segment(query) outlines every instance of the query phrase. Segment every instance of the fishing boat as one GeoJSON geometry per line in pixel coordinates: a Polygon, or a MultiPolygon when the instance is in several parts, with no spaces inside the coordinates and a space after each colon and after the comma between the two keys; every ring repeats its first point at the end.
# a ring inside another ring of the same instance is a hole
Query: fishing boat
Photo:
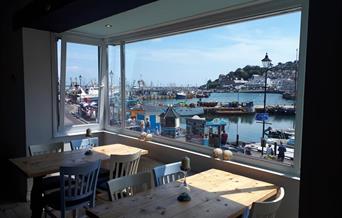
{"type": "Polygon", "coordinates": [[[295,93],[285,92],[282,94],[282,98],[286,99],[287,100],[295,100],[295,96],[296,98],[295,93]]]}
{"type": "Polygon", "coordinates": [[[265,134],[268,138],[272,138],[287,139],[291,139],[289,138],[294,137],[295,133],[294,129],[274,129],[270,127],[265,130],[265,134]]]}
{"type": "Polygon", "coordinates": [[[265,130],[265,134],[268,138],[267,139],[267,143],[272,144],[273,144],[276,142],[278,145],[281,142],[285,145],[290,148],[294,148],[295,140],[295,130],[291,128],[285,129],[274,129],[270,127],[265,130]]]}
{"type": "Polygon", "coordinates": [[[251,114],[255,113],[254,109],[254,105],[253,102],[240,102],[242,103],[236,102],[230,102],[227,104],[222,105],[222,107],[218,108],[215,111],[216,114],[222,114],[220,115],[229,114],[251,114]]]}
{"type": "Polygon", "coordinates": [[[196,98],[207,98],[211,95],[207,92],[197,92],[196,94],[196,98]]]}
{"type": "Polygon", "coordinates": [[[204,107],[213,107],[217,106],[218,102],[217,101],[213,102],[206,102],[198,101],[197,104],[197,106],[204,107]]]}
{"type": "Polygon", "coordinates": [[[176,97],[174,98],[179,99],[186,99],[187,97],[187,95],[183,92],[178,92],[177,94],[176,92],[176,97]]]}

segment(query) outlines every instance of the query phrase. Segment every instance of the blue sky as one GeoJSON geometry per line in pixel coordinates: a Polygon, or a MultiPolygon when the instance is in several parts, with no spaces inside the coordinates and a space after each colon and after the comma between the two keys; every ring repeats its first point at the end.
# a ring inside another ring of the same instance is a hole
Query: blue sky
{"type": "MultiPolygon", "coordinates": [[[[296,49],[299,48],[300,18],[300,12],[291,13],[218,27],[155,39],[132,43],[126,45],[126,76],[127,82],[131,84],[133,80],[138,80],[141,78],[149,85],[152,81],[154,85],[202,85],[209,79],[215,80],[219,74],[225,74],[238,68],[248,65],[261,65],[261,60],[267,51],[274,66],[279,62],[293,61],[296,57],[296,49]]],[[[68,48],[67,65],[67,84],[69,81],[69,77],[73,77],[81,75],[86,80],[94,79],[97,74],[97,48],[93,46],[70,44],[68,48]]],[[[119,71],[118,49],[110,48],[109,70],[114,71],[114,83],[118,85],[119,71]]]]}

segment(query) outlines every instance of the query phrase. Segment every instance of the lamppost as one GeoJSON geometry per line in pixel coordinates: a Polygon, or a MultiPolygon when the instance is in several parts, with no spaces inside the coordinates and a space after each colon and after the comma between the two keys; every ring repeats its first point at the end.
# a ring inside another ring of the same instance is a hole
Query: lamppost
{"type": "Polygon", "coordinates": [[[110,74],[111,80],[110,91],[111,91],[110,94],[111,92],[110,97],[114,97],[112,96],[113,94],[113,72],[111,69],[110,74]]]}
{"type": "Polygon", "coordinates": [[[81,88],[81,83],[82,77],[83,76],[79,75],[79,84],[81,88]]]}
{"type": "Polygon", "coordinates": [[[271,66],[271,60],[269,58],[267,52],[265,56],[261,61],[262,61],[262,64],[265,69],[265,75],[264,92],[264,97],[263,114],[264,112],[262,122],[263,126],[262,131],[262,137],[261,146],[262,148],[261,155],[263,155],[264,148],[266,145],[265,135],[265,131],[266,113],[266,102],[267,84],[267,75],[268,71],[271,66]]]}
{"type": "MultiPolygon", "coordinates": [[[[238,115],[237,122],[237,128],[236,132],[237,130],[236,139],[236,146],[239,146],[239,134],[238,130],[239,122],[239,117],[238,115]]],[[[237,102],[239,108],[239,92],[240,88],[237,88],[237,102]]]]}

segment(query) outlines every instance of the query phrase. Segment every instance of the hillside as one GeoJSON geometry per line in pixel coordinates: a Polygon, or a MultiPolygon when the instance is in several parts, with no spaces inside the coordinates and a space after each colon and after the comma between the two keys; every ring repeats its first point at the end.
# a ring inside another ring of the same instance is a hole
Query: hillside
{"type": "MultiPolygon", "coordinates": [[[[200,88],[205,89],[211,89],[220,88],[222,85],[224,83],[229,83],[229,81],[233,81],[237,79],[249,80],[254,74],[261,75],[265,74],[264,73],[264,68],[263,68],[259,66],[254,66],[248,65],[242,68],[239,68],[226,74],[226,75],[221,74],[218,78],[213,81],[212,80],[208,80],[206,84],[200,86],[200,88]],[[226,81],[225,82],[222,83],[222,81],[226,81]]],[[[292,61],[294,62],[288,61],[290,62],[283,63],[279,63],[275,66],[274,66],[269,70],[272,72],[269,77],[283,77],[282,74],[286,74],[286,73],[295,71],[297,67],[297,61],[292,61]]]]}

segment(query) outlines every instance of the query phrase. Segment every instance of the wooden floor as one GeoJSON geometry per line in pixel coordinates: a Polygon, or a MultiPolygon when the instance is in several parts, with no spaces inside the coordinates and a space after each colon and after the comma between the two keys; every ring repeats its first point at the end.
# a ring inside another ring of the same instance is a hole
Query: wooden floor
{"type": "MultiPolygon", "coordinates": [[[[0,218],[29,218],[31,215],[30,205],[29,202],[0,202],[0,218]]],[[[140,160],[138,171],[138,172],[142,172],[151,171],[154,167],[164,164],[156,161],[142,156],[140,160]]],[[[79,217],[86,217],[84,214],[84,210],[80,209],[78,212],[79,217]]],[[[98,197],[99,201],[103,200],[102,194],[98,194],[100,195],[98,197]]],[[[69,213],[68,217],[72,217],[71,213],[70,215],[69,213]]]]}

